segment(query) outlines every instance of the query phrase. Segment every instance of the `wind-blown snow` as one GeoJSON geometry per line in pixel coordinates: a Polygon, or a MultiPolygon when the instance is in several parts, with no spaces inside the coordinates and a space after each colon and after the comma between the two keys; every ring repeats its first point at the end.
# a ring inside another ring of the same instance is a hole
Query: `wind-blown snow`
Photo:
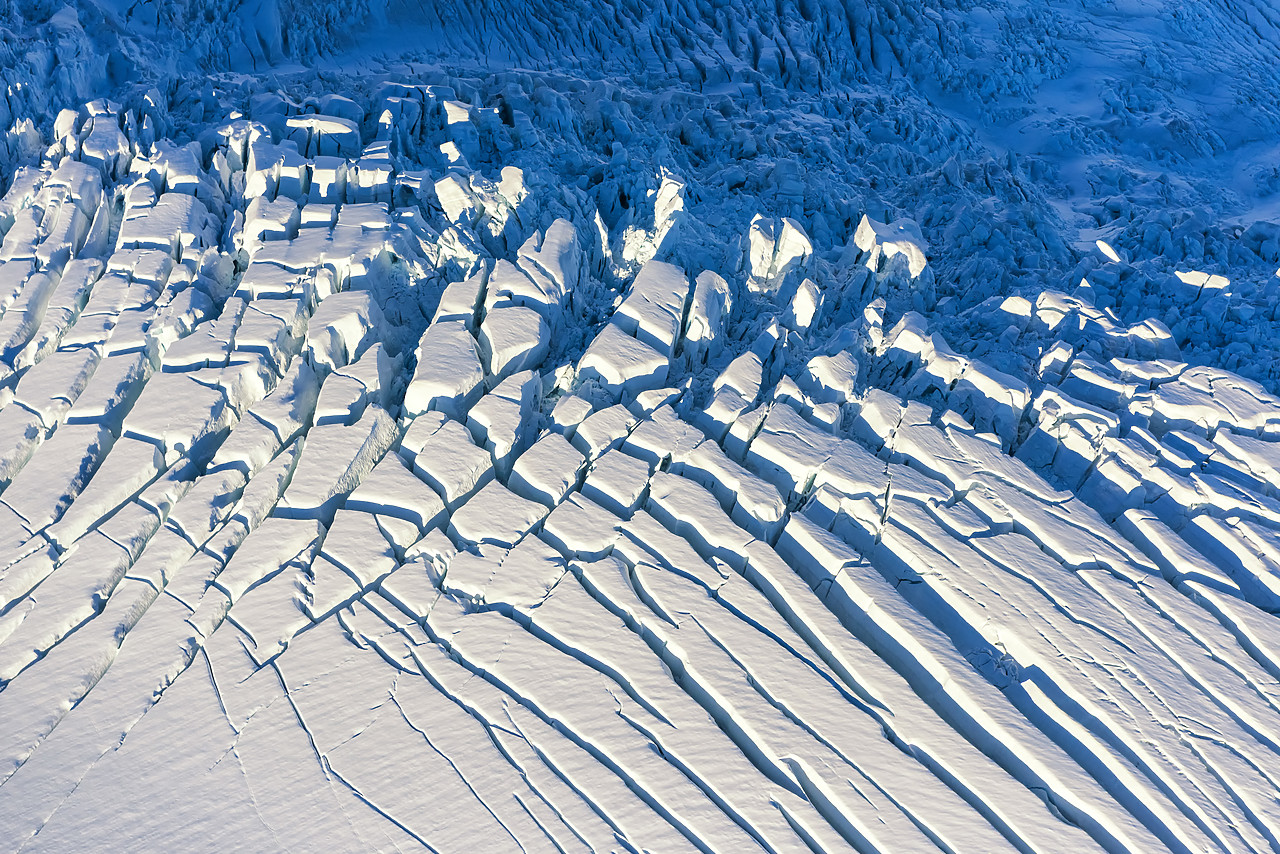
{"type": "Polygon", "coordinates": [[[1280,14],[1269,3],[754,3],[320,3],[19,3],[0,20],[0,448],[0,850],[864,851],[1280,851],[1280,363],[1278,357],[1280,14]]]}

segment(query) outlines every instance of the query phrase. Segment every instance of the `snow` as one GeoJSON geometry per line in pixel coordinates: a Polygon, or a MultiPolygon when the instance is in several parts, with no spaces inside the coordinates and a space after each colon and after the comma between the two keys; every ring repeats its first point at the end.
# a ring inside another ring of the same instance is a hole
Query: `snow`
{"type": "Polygon", "coordinates": [[[618,448],[607,452],[592,463],[582,487],[582,495],[622,518],[629,518],[645,499],[652,468],[649,464],[627,454],[618,448]]]}
{"type": "Polygon", "coordinates": [[[650,261],[641,268],[634,278],[625,298],[615,311],[615,322],[624,331],[670,358],[682,325],[689,288],[688,280],[681,269],[662,262],[650,261]]]}
{"type": "MultiPolygon", "coordinates": [[[[853,236],[853,244],[861,251],[867,255],[866,266],[873,271],[880,272],[890,266],[897,255],[905,259],[910,278],[919,277],[927,264],[927,247],[917,224],[909,220],[901,220],[888,224],[871,219],[864,214],[853,236]]],[[[1099,242],[1100,247],[1106,245],[1099,242]]]]}
{"type": "Polygon", "coordinates": [[[586,461],[579,451],[558,433],[546,433],[516,459],[509,481],[510,488],[523,497],[542,502],[553,508],[577,485],[580,470],[586,461]]]}
{"type": "Polygon", "coordinates": [[[304,348],[313,364],[330,368],[339,368],[356,359],[369,339],[372,330],[379,325],[382,310],[367,291],[349,291],[326,297],[316,309],[309,325],[307,338],[304,348]]]}
{"type": "Polygon", "coordinates": [[[451,510],[457,508],[493,477],[493,458],[484,450],[474,445],[469,431],[459,421],[447,420],[419,447],[414,460],[414,471],[435,489],[451,510]]]}
{"type": "Polygon", "coordinates": [[[477,344],[463,320],[447,320],[432,323],[423,334],[415,352],[415,368],[413,377],[405,394],[405,410],[413,416],[431,410],[438,410],[456,419],[462,417],[483,391],[484,370],[477,352],[477,344]]]}
{"type": "Polygon", "coordinates": [[[489,544],[512,548],[547,514],[547,508],[541,504],[521,497],[510,491],[497,480],[490,480],[450,516],[449,534],[460,547],[489,544]]]}
{"type": "Polygon", "coordinates": [[[795,270],[803,268],[813,250],[812,245],[800,223],[790,218],[784,218],[780,221],[766,218],[758,214],[752,220],[747,238],[747,269],[749,273],[748,284],[752,290],[778,290],[782,285],[782,280],[795,270]]]}
{"type": "Polygon", "coordinates": [[[1280,690],[1280,235],[1273,144],[1280,127],[1280,17],[1268,4],[842,3],[599,4],[194,3],[179,18],[161,5],[71,2],[58,7],[19,2],[0,25],[7,97],[0,102],[0,765],[0,848],[25,851],[166,848],[489,851],[1276,851],[1280,690]]]}
{"type": "Polygon", "coordinates": [[[597,382],[616,398],[628,395],[633,397],[643,391],[664,387],[669,377],[669,359],[649,344],[630,335],[618,323],[610,322],[595,338],[579,360],[577,368],[578,375],[586,380],[597,382]]]}
{"type": "Polygon", "coordinates": [[[344,502],[344,507],[392,517],[410,522],[417,528],[416,541],[426,529],[438,526],[444,519],[444,504],[432,489],[415,476],[397,454],[387,454],[344,502]]]}
{"type": "Polygon", "coordinates": [[[545,318],[532,308],[517,305],[492,308],[487,312],[479,331],[478,343],[487,365],[487,374],[501,380],[513,373],[537,366],[545,359],[551,343],[551,330],[545,318]]]}

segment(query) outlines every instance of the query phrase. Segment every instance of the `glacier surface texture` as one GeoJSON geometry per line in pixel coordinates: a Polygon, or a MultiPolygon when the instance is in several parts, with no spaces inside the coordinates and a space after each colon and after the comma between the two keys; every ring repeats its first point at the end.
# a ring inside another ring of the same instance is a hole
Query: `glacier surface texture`
{"type": "Polygon", "coordinates": [[[0,0],[0,852],[800,852],[1275,852],[1280,850],[1280,9],[1273,0],[560,0],[147,0],[0,0]]]}

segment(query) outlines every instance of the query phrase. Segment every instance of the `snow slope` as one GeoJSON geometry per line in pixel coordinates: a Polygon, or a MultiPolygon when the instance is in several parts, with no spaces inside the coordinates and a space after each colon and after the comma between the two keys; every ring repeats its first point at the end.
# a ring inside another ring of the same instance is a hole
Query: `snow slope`
{"type": "Polygon", "coordinates": [[[865,851],[1278,851],[1280,843],[1280,410],[1277,356],[1277,11],[1267,3],[726,3],[709,4],[9,3],[4,14],[0,242],[0,845],[5,850],[865,851]]]}

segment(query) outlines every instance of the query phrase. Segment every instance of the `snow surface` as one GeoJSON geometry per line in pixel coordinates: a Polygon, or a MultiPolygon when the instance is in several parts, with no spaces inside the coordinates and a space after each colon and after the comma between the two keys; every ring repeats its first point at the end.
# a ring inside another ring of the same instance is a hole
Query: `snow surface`
{"type": "Polygon", "coordinates": [[[10,0],[0,8],[0,850],[1280,852],[1280,13],[1272,2],[939,2],[409,3],[397,0],[115,2],[10,0]]]}

